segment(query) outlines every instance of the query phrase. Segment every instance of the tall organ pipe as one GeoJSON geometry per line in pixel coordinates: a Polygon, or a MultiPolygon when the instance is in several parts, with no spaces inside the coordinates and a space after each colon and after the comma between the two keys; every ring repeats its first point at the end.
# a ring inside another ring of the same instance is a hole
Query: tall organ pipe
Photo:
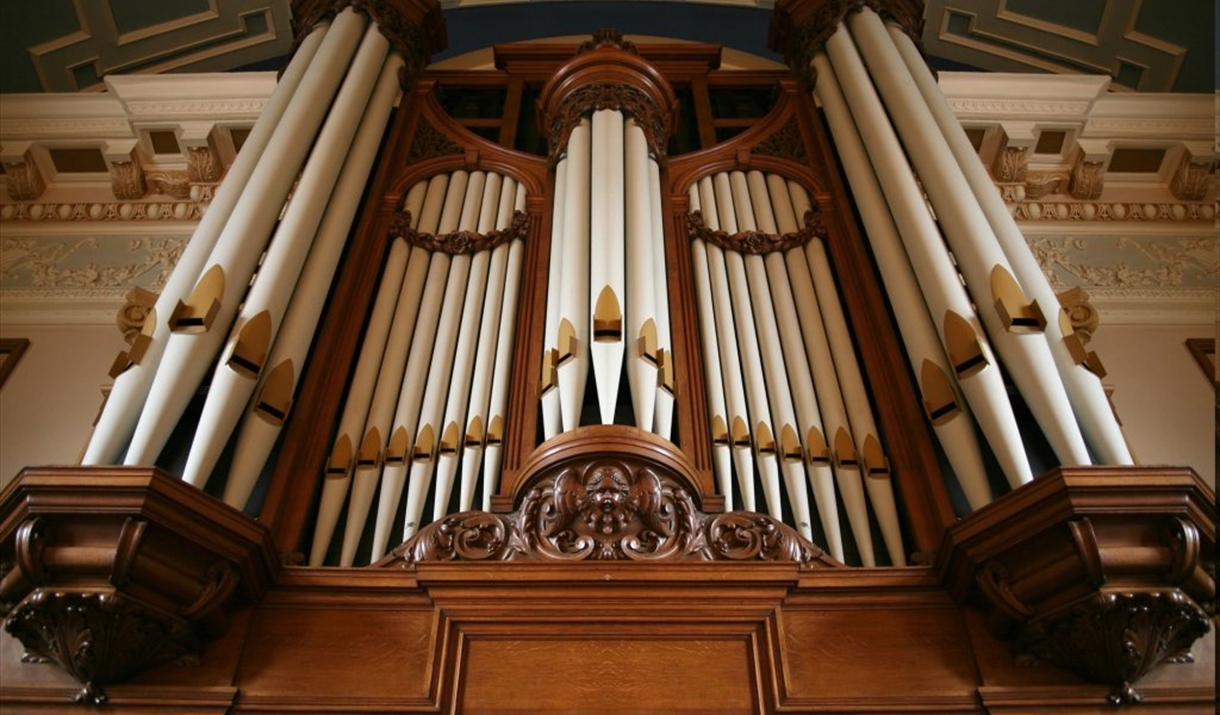
{"type": "MultiPolygon", "coordinates": [[[[321,566],[324,559],[350,485],[355,450],[365,421],[391,325],[410,251],[405,241],[395,238],[388,254],[353,376],[348,391],[334,445],[326,467],[322,493],[316,518],[309,560],[310,566],[321,566]]],[[[422,204],[422,193],[413,189],[409,196],[416,196],[422,204]]]]}
{"type": "Polygon", "coordinates": [[[558,377],[562,431],[571,431],[579,426],[586,382],[589,357],[589,332],[590,180],[591,123],[585,118],[573,127],[568,141],[564,220],[563,227],[559,312],[558,377]]]}
{"type": "Polygon", "coordinates": [[[363,116],[390,47],[388,41],[375,26],[369,28],[322,127],[285,214],[277,226],[255,279],[242,304],[213,375],[184,469],[183,480],[201,488],[209,478],[221,453],[244,409],[262,371],[302,269],[332,197],[338,177],[333,167],[343,165],[359,125],[353,118],[363,116]]]}
{"type": "Polygon", "coordinates": [[[1077,346],[1076,355],[1069,347],[1077,338],[1050,314],[1060,315],[1059,302],[1046,277],[956,118],[946,99],[909,37],[891,27],[890,35],[963,172],[1005,255],[1011,263],[1021,284],[1047,315],[1045,334],[1077,419],[1087,441],[1106,463],[1130,465],[1133,460],[1098,375],[1091,371],[1083,357],[1083,346],[1077,346]]]}
{"type": "Polygon", "coordinates": [[[153,333],[138,360],[129,355],[134,363],[116,377],[82,459],[82,464],[89,465],[114,463],[121,458],[137,424],[170,335],[169,318],[178,302],[187,298],[250,179],[327,31],[329,24],[322,24],[311,32],[297,49],[235,159],[162,290],[152,311],[153,333]]]}
{"type": "MultiPolygon", "coordinates": [[[[832,67],[826,55],[817,55],[813,67],[830,78],[824,89],[830,121],[835,121],[833,88],[841,88],[894,219],[929,312],[941,327],[939,334],[955,377],[1005,475],[1014,488],[1033,479],[1020,434],[995,357],[939,231],[926,206],[915,177],[876,94],[867,83],[857,79],[840,85],[836,79],[840,67],[832,67]]],[[[863,70],[857,59],[842,66],[863,70]]],[[[847,148],[849,139],[836,137],[847,148]]]]}
{"type": "MultiPolygon", "coordinates": [[[[729,433],[729,419],[725,396],[726,390],[722,374],[717,333],[716,317],[709,274],[707,247],[702,239],[696,238],[691,241],[692,267],[698,305],[699,327],[704,360],[705,388],[711,436],[713,467],[719,491],[725,497],[726,511],[733,511],[732,476],[732,454],[729,433]]],[[[698,187],[692,184],[689,191],[691,211],[698,211],[703,215],[698,187]]]]}
{"type": "Polygon", "coordinates": [[[561,290],[561,278],[563,274],[564,235],[568,160],[564,156],[557,164],[554,191],[555,199],[553,204],[544,341],[544,347],[540,369],[540,390],[544,438],[549,439],[559,434],[562,429],[556,364],[559,353],[559,329],[562,317],[560,308],[561,290]]]}
{"type": "MultiPolygon", "coordinates": [[[[804,467],[815,498],[823,531],[832,556],[841,562],[845,561],[829,450],[801,334],[801,330],[785,259],[781,252],[774,251],[766,255],[765,264],[778,326],[778,331],[797,420],[798,436],[803,447],[804,467]]],[[[775,174],[766,176],[766,186],[775,222],[774,231],[779,234],[796,233],[798,226],[785,179],[775,174]]]]}
{"type": "MultiPolygon", "coordinates": [[[[282,325],[261,376],[248,412],[239,431],[224,494],[224,501],[237,509],[244,506],[271,451],[288,411],[328,293],[318,287],[330,285],[347,240],[358,202],[377,152],[394,100],[400,93],[398,71],[403,65],[402,58],[393,52],[383,67],[368,108],[361,120],[352,149],[343,165],[334,193],[310,251],[282,325]]],[[[408,195],[406,206],[416,206],[413,216],[418,214],[426,187],[421,181],[408,195]]]]}
{"type": "MultiPolygon", "coordinates": [[[[712,294],[717,338],[726,399],[728,437],[744,510],[756,511],[753,447],[740,358],[733,317],[733,304],[730,292],[723,249],[714,245],[706,245],[707,262],[712,294]]],[[[700,179],[700,199],[706,225],[713,230],[721,229],[716,191],[711,176],[700,179]]]]}
{"type": "MultiPolygon", "coordinates": [[[[761,365],[768,389],[767,396],[775,432],[775,457],[783,476],[796,526],[808,539],[813,537],[803,457],[791,391],[787,375],[767,270],[762,255],[748,255],[743,258],[758,342],[761,349],[761,365]]],[[[737,212],[740,228],[747,231],[756,230],[775,235],[777,231],[767,186],[761,172],[753,171],[744,177],[737,171],[733,176],[734,202],[741,205],[737,212]],[[743,196],[742,177],[746,188],[743,196]]]]}
{"type": "Polygon", "coordinates": [[[875,257],[882,275],[914,373],[920,376],[925,409],[972,509],[980,508],[992,499],[986,473],[969,409],[955,391],[937,396],[929,382],[937,375],[944,379],[939,384],[953,386],[949,376],[953,374],[919,288],[918,281],[902,246],[891,210],[885,203],[877,177],[869,163],[862,140],[853,123],[832,68],[826,66],[824,74],[820,74],[817,91],[834,136],[875,257]]]}
{"type": "MultiPolygon", "coordinates": [[[[492,495],[500,472],[513,352],[524,248],[523,240],[517,238],[510,242],[504,294],[504,307],[500,314],[500,324],[497,341],[495,364],[489,408],[490,419],[488,423],[486,451],[483,472],[483,510],[489,509],[492,495]]],[[[524,212],[526,196],[525,187],[519,184],[515,209],[524,212]]]]}
{"type": "Polygon", "coordinates": [[[127,465],[154,464],[224,341],[282,207],[362,35],[366,19],[349,9],[339,13],[316,55],[316,67],[302,81],[286,113],[212,251],[198,284],[190,297],[170,319],[178,323],[169,340],[124,461],[127,465]]]}
{"type": "Polygon", "coordinates": [[[650,431],[653,425],[658,383],[657,365],[660,357],[655,295],[655,277],[652,264],[655,259],[651,191],[647,145],[643,132],[632,119],[628,119],[625,128],[626,173],[627,191],[625,207],[626,213],[627,302],[626,307],[625,338],[628,343],[626,367],[636,426],[650,431]]]}
{"type": "Polygon", "coordinates": [[[651,202],[652,228],[650,244],[653,252],[652,267],[655,282],[654,289],[655,316],[658,336],[658,351],[661,362],[659,367],[656,403],[652,428],[655,434],[670,440],[672,433],[673,409],[676,400],[674,366],[668,295],[668,276],[664,236],[659,165],[651,156],[648,160],[649,190],[651,202]]]}
{"type": "Polygon", "coordinates": [[[1006,256],[993,238],[993,232],[919,92],[912,82],[879,17],[868,8],[847,19],[852,35],[838,31],[826,43],[837,69],[838,59],[855,52],[852,36],[857,37],[861,54],[897,128],[958,261],[958,265],[974,295],[985,296],[997,303],[980,311],[980,316],[1008,369],[1060,461],[1065,465],[1090,464],[1090,459],[1061,380],[1050,378],[1059,374],[1044,336],[1018,332],[1015,318],[1006,325],[999,308],[1000,304],[1019,303],[1005,307],[1011,313],[1025,309],[1025,300],[1006,256]],[[1004,284],[1012,285],[1018,295],[1008,296],[1004,284]]]}
{"type": "Polygon", "coordinates": [[[591,309],[589,351],[596,386],[600,416],[602,424],[613,424],[624,354],[624,320],[623,311],[626,283],[625,257],[624,117],[618,110],[603,109],[592,114],[592,153],[590,167],[590,211],[588,304],[591,309]]]}

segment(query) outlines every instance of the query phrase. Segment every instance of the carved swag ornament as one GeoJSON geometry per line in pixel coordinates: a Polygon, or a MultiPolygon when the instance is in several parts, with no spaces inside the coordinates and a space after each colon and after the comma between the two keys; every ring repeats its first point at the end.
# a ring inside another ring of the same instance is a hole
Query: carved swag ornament
{"type": "Polygon", "coordinates": [[[689,491],[675,480],[649,464],[626,458],[602,458],[564,467],[528,491],[516,513],[504,515],[475,511],[455,514],[433,523],[391,553],[379,566],[409,568],[420,562],[485,560],[573,561],[624,560],[658,562],[709,561],[788,561],[808,567],[838,566],[821,549],[781,522],[761,513],[739,512],[710,515],[699,512],[689,491]]]}
{"type": "Polygon", "coordinates": [[[739,232],[731,235],[721,229],[714,230],[706,226],[701,211],[694,211],[687,216],[687,233],[690,240],[701,239],[708,243],[726,250],[752,255],[762,255],[776,251],[785,251],[794,247],[802,246],[815,238],[826,240],[828,233],[819,211],[806,211],[804,218],[804,227],[798,231],[780,235],[770,234],[754,230],[739,232]]]}
{"type": "Polygon", "coordinates": [[[502,230],[493,230],[484,235],[475,231],[461,230],[439,235],[418,232],[412,226],[412,216],[408,210],[394,214],[389,232],[389,238],[400,236],[410,244],[432,251],[438,251],[455,255],[468,255],[485,250],[489,250],[515,239],[525,239],[528,233],[528,216],[520,211],[515,211],[510,226],[502,230]]]}

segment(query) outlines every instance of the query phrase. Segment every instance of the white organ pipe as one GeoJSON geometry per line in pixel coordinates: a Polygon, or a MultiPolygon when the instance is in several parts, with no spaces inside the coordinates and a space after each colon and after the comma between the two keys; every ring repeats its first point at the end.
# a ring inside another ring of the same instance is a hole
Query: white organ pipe
{"type": "Polygon", "coordinates": [[[596,110],[592,116],[592,143],[590,187],[589,280],[590,333],[589,348],[592,368],[595,379],[601,423],[613,424],[624,354],[624,326],[623,309],[626,283],[625,266],[624,117],[618,110],[596,110]]]}
{"type": "Polygon", "coordinates": [[[317,26],[302,42],[268,100],[189,241],[161,292],[149,318],[154,323],[154,330],[140,359],[116,377],[82,459],[82,465],[112,464],[121,458],[135,428],[170,335],[168,319],[178,302],[188,297],[249,180],[329,28],[328,23],[317,26]]]}
{"type": "Polygon", "coordinates": [[[348,492],[355,451],[367,414],[408,259],[409,248],[403,240],[396,238],[392,243],[382,272],[382,276],[343,410],[334,446],[327,464],[310,553],[309,566],[321,566],[348,492]]]}
{"type": "MultiPolygon", "coordinates": [[[[766,255],[765,264],[778,326],[778,332],[797,420],[798,436],[804,448],[805,470],[816,500],[820,521],[832,556],[841,562],[845,561],[829,450],[801,334],[801,329],[785,259],[778,250],[766,255]]],[[[782,235],[798,231],[798,226],[785,178],[771,173],[765,178],[775,223],[775,232],[782,235]]]]}
{"type": "Polygon", "coordinates": [[[189,484],[202,488],[210,477],[218,459],[244,409],[262,371],[307,256],[322,221],[338,177],[334,167],[343,165],[389,50],[389,42],[375,25],[367,29],[360,47],[328,113],[287,208],[274,233],[256,277],[241,306],[211,381],[181,478],[189,484]]]}
{"type": "Polygon", "coordinates": [[[652,219],[652,235],[650,243],[653,251],[653,259],[655,317],[658,337],[658,349],[663,360],[658,377],[660,381],[658,385],[654,413],[653,432],[666,439],[670,439],[672,433],[673,411],[675,400],[675,370],[670,323],[668,293],[668,275],[665,248],[663,211],[661,201],[661,187],[659,167],[655,159],[649,157],[648,164],[652,219]]]}
{"type": "MultiPolygon", "coordinates": [[[[372,548],[373,560],[380,558],[387,546],[417,435],[423,393],[420,386],[425,384],[437,333],[444,293],[451,265],[451,255],[440,251],[430,252],[416,245],[412,250],[411,267],[426,266],[426,270],[413,275],[411,270],[405,280],[415,282],[423,294],[415,315],[414,332],[405,362],[397,362],[398,386],[384,458],[377,467],[381,483],[372,548]]],[[[440,205],[426,203],[418,232],[439,235],[455,230],[461,214],[470,175],[463,170],[449,174],[440,205]]],[[[369,504],[365,504],[362,512],[354,517],[362,520],[367,518],[369,504]]],[[[353,537],[358,541],[360,535],[357,531],[353,537]]],[[[434,198],[430,189],[428,199],[434,198]]]]}
{"type": "Polygon", "coordinates": [[[561,419],[556,367],[555,363],[558,355],[559,340],[561,280],[563,272],[564,235],[568,161],[565,155],[557,164],[555,181],[548,277],[548,283],[543,353],[541,357],[540,388],[544,439],[550,439],[561,432],[561,419]]]}
{"type": "MultiPolygon", "coordinates": [[[[754,476],[754,462],[749,417],[746,406],[745,390],[733,316],[733,306],[729,287],[723,248],[713,245],[706,245],[707,261],[716,326],[716,331],[724,388],[728,437],[744,510],[756,511],[754,476]]],[[[700,197],[705,225],[712,230],[720,230],[718,203],[712,177],[700,179],[700,197]]]]}
{"type": "MultiPolygon", "coordinates": [[[[921,377],[923,400],[933,427],[972,509],[977,509],[991,501],[990,487],[969,409],[954,391],[952,403],[932,399],[928,380],[923,379],[924,370],[934,370],[947,381],[953,373],[940,342],[936,327],[926,308],[917,278],[904,250],[894,219],[838,84],[833,68],[822,57],[819,65],[817,92],[829,124],[888,294],[912,366],[921,377]]],[[[1014,425],[999,434],[1018,434],[1005,395],[1000,407],[1014,425]]],[[[917,208],[928,230],[936,229],[923,206],[917,208]]],[[[1019,439],[1011,447],[1024,460],[1019,439]]],[[[908,220],[904,225],[918,224],[920,220],[908,220]]],[[[902,161],[902,154],[894,154],[894,161],[902,161]]],[[[895,170],[895,179],[902,175],[895,170]]]]}
{"type": "MultiPolygon", "coordinates": [[[[504,294],[504,301],[497,338],[495,364],[489,408],[490,419],[488,423],[486,446],[483,464],[483,484],[482,509],[489,510],[491,497],[495,490],[500,472],[511,369],[524,247],[523,241],[519,237],[510,242],[504,294]]],[[[524,212],[526,193],[524,186],[518,185],[516,210],[524,212]]]]}
{"type": "Polygon", "coordinates": [[[569,431],[579,427],[588,369],[590,332],[589,328],[590,182],[591,123],[586,119],[582,119],[571,131],[568,142],[568,166],[566,180],[559,309],[560,313],[558,353],[559,357],[558,372],[562,430],[569,431]]]}
{"type": "MultiPolygon", "coordinates": [[[[768,512],[775,518],[782,519],[782,507],[780,502],[778,448],[775,428],[771,420],[762,368],[762,362],[743,258],[737,251],[726,251],[724,256],[730,292],[735,310],[733,314],[738,347],[741,352],[742,372],[759,476],[767,503],[768,512]]],[[[721,228],[731,235],[737,233],[741,228],[739,221],[751,226],[753,222],[744,174],[740,172],[716,174],[713,178],[721,228]]]]}
{"type": "MultiPolygon", "coordinates": [[[[480,250],[471,257],[469,275],[461,308],[460,325],[453,359],[452,376],[442,419],[439,424],[443,425],[437,450],[436,463],[436,497],[434,501],[434,518],[438,518],[445,513],[456,477],[459,458],[463,451],[467,425],[466,418],[470,402],[475,357],[482,324],[485,317],[482,310],[488,285],[488,276],[492,251],[480,250]]],[[[474,229],[484,236],[497,226],[497,211],[501,194],[501,177],[493,172],[484,179],[482,197],[478,197],[479,210],[474,229]]],[[[473,491],[473,483],[468,486],[464,483],[459,493],[459,504],[463,504],[462,495],[473,491]]],[[[472,180],[472,190],[468,190],[468,201],[472,199],[474,184],[472,180]]]]}
{"type": "MultiPolygon", "coordinates": [[[[415,382],[412,389],[418,391],[420,383],[426,385],[420,410],[417,432],[408,458],[410,462],[403,534],[404,541],[412,536],[420,525],[426,496],[440,442],[444,438],[443,411],[452,373],[457,336],[461,321],[467,281],[472,260],[470,255],[453,256],[444,289],[444,297],[433,344],[429,370],[425,382],[415,382]]],[[[440,229],[443,234],[455,229],[469,231],[477,226],[482,194],[480,178],[477,192],[471,191],[463,206],[457,226],[451,228],[443,218],[440,229]]],[[[448,503],[439,503],[439,488],[435,508],[443,512],[448,503]]],[[[381,554],[374,552],[373,557],[380,558],[381,554]]],[[[482,177],[482,172],[476,172],[475,177],[482,177]]]]}
{"type": "MultiPolygon", "coordinates": [[[[239,509],[244,507],[273,447],[286,416],[324,306],[335,271],[347,241],[353,219],[395,100],[401,92],[397,73],[404,63],[397,53],[392,53],[383,68],[367,110],[361,120],[352,149],[344,163],[331,200],[299,279],[290,304],[257,387],[247,416],[241,423],[224,492],[224,502],[239,509]],[[288,375],[287,382],[278,385],[268,377],[271,373],[288,375]]],[[[426,187],[421,181],[409,193],[404,205],[417,217],[426,187]]]]}
{"type": "Polygon", "coordinates": [[[652,205],[647,143],[642,130],[633,119],[627,119],[625,128],[626,174],[627,187],[626,204],[626,241],[627,273],[625,340],[629,345],[626,369],[634,411],[635,426],[650,431],[653,427],[658,381],[657,369],[659,344],[655,297],[654,254],[652,244],[656,239],[653,234],[652,205]]]}
{"type": "MultiPolygon", "coordinates": [[[[761,366],[768,389],[767,393],[776,439],[775,458],[783,475],[793,516],[799,531],[810,540],[813,536],[803,458],[791,390],[787,375],[767,270],[763,257],[759,255],[747,255],[743,257],[758,343],[761,350],[761,366]]],[[[734,200],[743,204],[738,213],[740,229],[755,230],[774,235],[777,231],[766,182],[761,172],[752,171],[744,177],[747,190],[744,196],[740,193],[742,181],[733,182],[734,200]]],[[[740,172],[735,172],[733,178],[741,177],[740,172]]]]}
{"type": "MultiPolygon", "coordinates": [[[[898,566],[907,565],[890,478],[889,465],[881,449],[880,433],[876,425],[854,348],[824,246],[820,238],[815,237],[805,245],[805,252],[822,316],[826,337],[829,343],[851,430],[855,437],[861,473],[892,563],[898,566]]],[[[812,207],[807,194],[798,183],[789,182],[794,209],[802,215],[812,207]]]]}
{"type": "MultiPolygon", "coordinates": [[[[862,480],[859,455],[852,437],[840,385],[805,250],[797,247],[786,251],[785,256],[809,366],[811,370],[820,413],[825,429],[824,437],[832,456],[832,468],[860,557],[865,566],[876,565],[862,480]]],[[[803,217],[804,209],[793,198],[794,213],[803,217]]]]}
{"type": "Polygon", "coordinates": [[[294,181],[364,31],[366,19],[349,8],[337,16],[291,102],[214,247],[198,284],[186,304],[178,304],[191,311],[189,331],[202,328],[202,332],[174,331],[169,340],[124,461],[130,465],[154,463],[223,343],[268,239],[294,181]]]}
{"type": "MultiPolygon", "coordinates": [[[[909,80],[910,75],[878,16],[867,8],[847,19],[853,36],[859,40],[859,50],[880,93],[936,213],[966,281],[974,294],[999,302],[1004,298],[993,289],[996,272],[1004,272],[1015,285],[1012,268],[998,244],[992,238],[994,234],[917,88],[909,80]]],[[[1004,323],[998,310],[989,306],[980,311],[980,316],[1008,369],[1060,461],[1066,465],[1092,463],[1061,380],[1050,379],[1059,374],[1049,347],[1042,336],[1012,332],[1004,323]]],[[[837,69],[836,56],[853,49],[852,37],[838,31],[826,43],[837,69]]]]}
{"type": "MultiPolygon", "coordinates": [[[[429,324],[420,314],[428,309],[427,299],[420,296],[425,290],[425,269],[431,278],[434,259],[423,249],[413,246],[399,297],[366,423],[355,466],[340,559],[340,566],[352,565],[378,484],[393,441],[392,427],[401,400],[400,391],[412,388],[404,380],[404,366],[419,326],[429,324]]],[[[438,196],[443,193],[446,211],[454,201],[460,202],[466,187],[466,175],[460,172],[450,177],[447,183],[430,184],[419,226],[421,232],[434,226],[438,196]]],[[[426,341],[431,340],[431,332],[418,339],[426,341]]]]}
{"type": "MultiPolygon", "coordinates": [[[[467,414],[459,417],[465,422],[463,440],[463,456],[461,462],[461,487],[459,495],[459,512],[471,509],[487,433],[488,405],[495,362],[495,351],[500,319],[509,246],[504,243],[491,250],[482,304],[479,310],[481,318],[476,345],[468,349],[473,359],[467,414]]],[[[505,218],[504,206],[512,202],[516,192],[516,181],[491,172],[487,177],[483,207],[478,229],[483,235],[494,228],[506,228],[511,218],[511,213],[505,218]],[[498,199],[489,197],[491,191],[498,192],[498,199]]],[[[464,355],[459,345],[458,356],[464,355]]]]}
{"type": "Polygon", "coordinates": [[[1059,301],[1021,232],[940,89],[909,37],[893,28],[889,28],[891,37],[964,174],[1018,280],[1047,316],[1045,335],[1084,437],[1105,463],[1131,465],[1134,461],[1110,405],[1100,378],[1073,355],[1066,341],[1074,340],[1052,316],[1060,313],[1059,301]]]}
{"type": "MultiPolygon", "coordinates": [[[[999,368],[974,309],[936,225],[925,204],[922,192],[878,97],[864,77],[859,58],[846,53],[844,62],[833,68],[825,54],[816,55],[813,67],[829,79],[824,95],[833,108],[832,88],[841,89],[891,211],[929,311],[941,329],[940,335],[958,383],[1010,485],[1015,488],[1033,479],[1018,427],[999,368]],[[842,69],[850,72],[849,81],[840,84],[836,79],[842,69]],[[949,326],[958,326],[952,334],[949,326]]],[[[836,135],[836,143],[851,144],[836,135]]],[[[827,118],[838,116],[832,111],[827,118]]]]}
{"type": "MultiPolygon", "coordinates": [[[[697,238],[691,241],[692,267],[698,305],[699,327],[704,360],[705,385],[712,449],[713,467],[719,491],[725,497],[725,511],[733,511],[732,478],[732,453],[729,435],[729,423],[716,329],[716,319],[709,273],[707,251],[704,241],[697,238]]],[[[702,211],[698,186],[692,185],[689,191],[691,212],[702,211]]]]}

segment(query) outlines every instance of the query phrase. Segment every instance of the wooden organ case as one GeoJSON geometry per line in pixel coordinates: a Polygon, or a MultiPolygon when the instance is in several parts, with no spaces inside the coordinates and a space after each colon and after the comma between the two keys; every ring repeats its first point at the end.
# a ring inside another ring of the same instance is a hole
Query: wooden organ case
{"type": "MultiPolygon", "coordinates": [[[[1059,465],[1030,426],[1032,462],[1047,473],[1016,488],[981,475],[996,500],[970,509],[933,433],[943,414],[911,361],[821,111],[803,80],[785,72],[719,70],[719,47],[690,43],[633,44],[606,30],[582,45],[497,45],[494,70],[403,72],[404,94],[387,130],[277,449],[244,511],[218,499],[226,475],[203,491],[154,466],[30,467],[0,498],[0,592],[8,635],[0,639],[0,699],[6,712],[51,712],[76,701],[112,712],[447,712],[459,713],[1100,712],[1139,702],[1143,712],[1214,712],[1215,495],[1189,469],[1059,465]],[[398,369],[387,408],[359,375],[368,343],[398,369]],[[393,332],[404,304],[415,335],[393,332]],[[361,413],[349,437],[343,427],[350,410],[361,413]]],[[[893,20],[912,22],[908,3],[779,2],[771,42],[797,66],[824,27],[867,5],[893,20]]],[[[435,35],[440,8],[424,3],[357,3],[399,43],[435,35]]],[[[304,29],[348,3],[304,3],[296,11],[304,29]]]]}

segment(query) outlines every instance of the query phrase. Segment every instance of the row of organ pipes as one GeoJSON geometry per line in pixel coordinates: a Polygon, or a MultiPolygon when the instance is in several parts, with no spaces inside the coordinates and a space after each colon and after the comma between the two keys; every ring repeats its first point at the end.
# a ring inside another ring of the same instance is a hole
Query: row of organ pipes
{"type": "MultiPolygon", "coordinates": [[[[349,8],[304,38],[164,288],[139,340],[114,363],[115,383],[82,460],[86,464],[154,464],[212,365],[210,385],[183,470],[183,479],[203,489],[233,444],[223,500],[245,508],[285,420],[399,86],[402,58],[368,19],[349,8]]],[[[813,57],[817,99],[825,112],[931,423],[971,509],[991,501],[983,444],[1014,489],[1034,474],[1000,368],[1001,361],[1062,465],[1133,462],[1100,383],[1100,364],[1075,338],[1041,269],[910,38],[866,8],[851,14],[813,57]]],[[[762,255],[735,249],[731,242],[745,233],[799,234],[813,205],[806,186],[774,173],[730,171],[703,177],[688,188],[692,230],[690,249],[714,479],[729,506],[787,516],[805,536],[825,535],[825,547],[840,561],[852,550],[866,566],[885,561],[871,539],[870,508],[890,564],[907,563],[890,469],[821,237],[762,255]],[[839,504],[855,548],[846,545],[839,504]]],[[[452,253],[404,236],[392,238],[325,472],[308,562],[352,565],[371,518],[372,561],[451,507],[488,509],[501,469],[525,237],[452,253]]],[[[578,119],[556,161],[539,398],[544,440],[591,422],[625,422],[671,440],[675,397],[660,165],[635,117],[617,109],[598,109],[578,119]],[[623,376],[630,396],[630,416],[616,415],[623,376]],[[596,415],[582,414],[591,370],[596,415]]],[[[525,205],[525,187],[510,177],[482,170],[435,175],[410,187],[400,207],[412,237],[505,234],[525,205]]]]}
{"type": "Polygon", "coordinates": [[[612,108],[595,111],[572,128],[566,147],[557,163],[542,372],[540,385],[543,432],[547,439],[580,427],[589,369],[593,371],[600,424],[614,424],[622,373],[626,373],[632,405],[632,425],[669,439],[671,433],[674,398],[661,203],[660,169],[636,120],[612,108]]]}
{"type": "MultiPolygon", "coordinates": [[[[480,473],[483,487],[479,507],[487,510],[499,472],[523,250],[520,237],[487,249],[453,255],[395,239],[386,261],[327,468],[310,554],[310,565],[323,564],[345,502],[348,506],[338,564],[353,566],[368,517],[375,516],[371,560],[378,560],[390,547],[412,536],[422,524],[448,513],[455,480],[459,484],[458,511],[472,509],[480,473]],[[431,519],[423,519],[429,488],[433,491],[431,519]],[[404,526],[397,536],[391,531],[399,518],[404,526]]],[[[457,171],[417,183],[408,191],[403,205],[417,234],[438,235],[473,231],[483,236],[508,230],[516,213],[524,211],[526,192],[514,179],[494,173],[457,171]]]]}

